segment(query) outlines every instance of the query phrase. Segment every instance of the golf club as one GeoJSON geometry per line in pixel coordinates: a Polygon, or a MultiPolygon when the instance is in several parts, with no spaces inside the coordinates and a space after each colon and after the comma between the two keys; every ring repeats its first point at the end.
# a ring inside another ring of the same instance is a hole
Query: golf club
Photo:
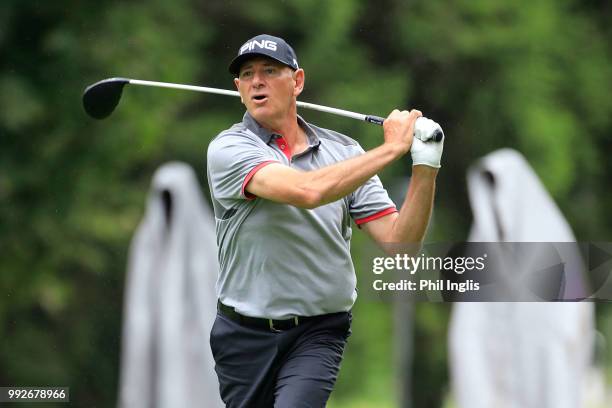
{"type": "MultiPolygon", "coordinates": [[[[128,84],[135,85],[176,89],[240,97],[239,92],[229,90],[198,86],[161,82],[148,81],[117,77],[102,80],[91,85],[86,88],[83,94],[83,105],[87,114],[96,119],[103,119],[109,116],[114,110],[118,104],[122,95],[123,88],[128,84]]],[[[372,115],[367,115],[349,111],[305,102],[297,101],[297,107],[325,112],[368,122],[379,125],[382,125],[385,119],[381,117],[372,115]]],[[[442,131],[438,129],[431,138],[436,142],[441,141],[444,135],[442,131]]],[[[418,125],[420,117],[415,123],[415,127],[418,125]]]]}

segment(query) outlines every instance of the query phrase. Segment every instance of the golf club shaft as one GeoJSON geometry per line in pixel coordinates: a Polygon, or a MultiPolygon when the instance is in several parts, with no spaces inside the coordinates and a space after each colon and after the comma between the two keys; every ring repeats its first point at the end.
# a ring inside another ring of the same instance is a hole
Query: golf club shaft
{"type": "MultiPolygon", "coordinates": [[[[239,92],[229,90],[207,87],[170,83],[130,79],[128,84],[156,87],[160,87],[186,90],[239,97],[240,96],[239,92]]],[[[366,115],[346,110],[329,107],[305,102],[297,101],[297,106],[299,107],[338,115],[372,123],[382,125],[384,121],[384,118],[371,115],[366,115]]]]}
{"type": "Polygon", "coordinates": [[[160,87],[194,91],[206,93],[220,94],[224,95],[240,97],[239,92],[229,90],[214,88],[172,83],[150,81],[133,79],[129,79],[129,84],[156,87],[160,87]]]}

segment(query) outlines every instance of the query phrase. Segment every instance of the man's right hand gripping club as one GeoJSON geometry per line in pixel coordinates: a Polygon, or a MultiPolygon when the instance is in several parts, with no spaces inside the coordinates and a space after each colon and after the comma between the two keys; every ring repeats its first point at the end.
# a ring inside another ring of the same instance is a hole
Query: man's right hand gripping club
{"type": "Polygon", "coordinates": [[[441,168],[440,162],[443,149],[444,135],[438,143],[432,139],[437,130],[443,133],[439,124],[432,120],[422,117],[422,113],[417,110],[405,111],[393,110],[385,121],[383,125],[385,132],[385,143],[397,143],[404,149],[402,153],[406,153],[409,148],[410,150],[414,166],[423,165],[435,168],[441,168]]]}

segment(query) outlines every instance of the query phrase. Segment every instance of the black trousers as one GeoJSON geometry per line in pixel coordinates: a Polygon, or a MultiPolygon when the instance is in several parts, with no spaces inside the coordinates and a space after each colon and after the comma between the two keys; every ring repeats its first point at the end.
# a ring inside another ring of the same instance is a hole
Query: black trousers
{"type": "Polygon", "coordinates": [[[218,311],[210,336],[210,344],[216,364],[215,369],[219,379],[221,397],[227,408],[317,408],[324,407],[336,381],[345,345],[351,332],[351,312],[343,312],[324,315],[305,322],[296,327],[280,332],[240,325],[218,311]]]}

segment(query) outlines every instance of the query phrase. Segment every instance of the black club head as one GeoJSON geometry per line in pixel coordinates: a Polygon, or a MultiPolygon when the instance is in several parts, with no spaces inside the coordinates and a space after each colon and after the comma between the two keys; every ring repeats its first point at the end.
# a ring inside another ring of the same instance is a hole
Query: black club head
{"type": "Polygon", "coordinates": [[[98,82],[87,87],[83,94],[83,106],[88,115],[96,119],[103,119],[109,116],[114,110],[118,104],[121,97],[124,86],[129,83],[129,79],[125,78],[110,78],[98,82]]]}

